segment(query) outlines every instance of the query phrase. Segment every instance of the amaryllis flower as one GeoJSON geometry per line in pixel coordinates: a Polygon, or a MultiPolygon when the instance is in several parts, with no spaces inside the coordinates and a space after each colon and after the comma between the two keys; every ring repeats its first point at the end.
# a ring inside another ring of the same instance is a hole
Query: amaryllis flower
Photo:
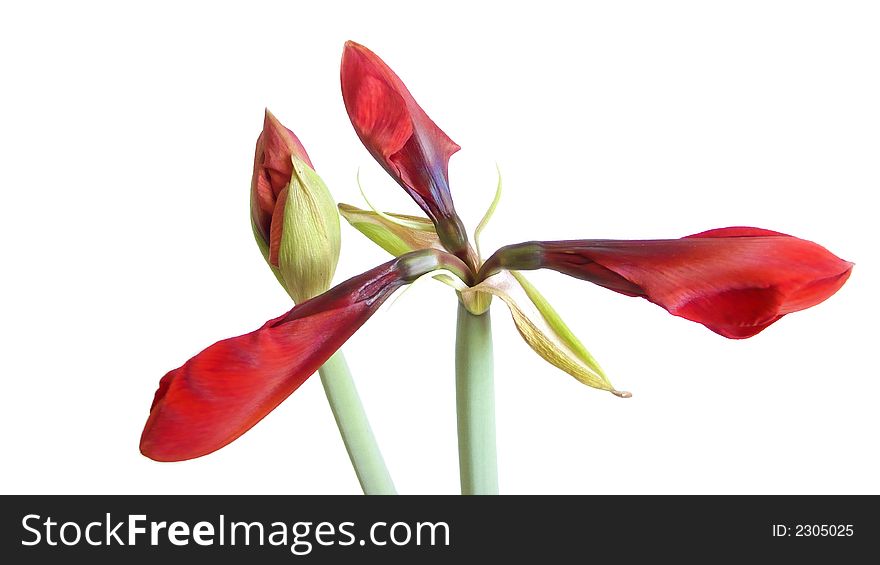
{"type": "MultiPolygon", "coordinates": [[[[728,338],[752,337],[786,314],[814,306],[834,294],[847,279],[853,266],[815,243],[763,229],[742,227],[716,229],[679,239],[620,241],[591,239],[550,242],[528,242],[502,247],[483,264],[479,253],[462,255],[460,241],[450,242],[443,225],[454,212],[447,176],[448,157],[459,149],[423,112],[399,79],[374,53],[350,41],[345,48],[342,66],[342,90],[349,116],[363,144],[428,215],[427,220],[340,205],[340,213],[356,228],[392,254],[425,247],[445,249],[467,259],[474,283],[459,291],[460,302],[459,319],[486,316],[491,295],[506,301],[518,330],[529,345],[546,360],[593,387],[628,396],[615,390],[598,364],[546,300],[518,271],[547,268],[598,284],[622,294],[644,297],[678,316],[698,322],[728,338]]],[[[483,375],[479,394],[461,394],[468,375],[458,375],[460,451],[463,492],[492,492],[498,487],[493,476],[494,459],[492,405],[486,404],[481,415],[466,407],[492,392],[483,375]],[[474,432],[475,426],[483,426],[483,434],[474,432]]],[[[491,215],[500,194],[500,179],[495,201],[475,233],[475,240],[491,215]]],[[[481,373],[491,372],[491,363],[482,362],[481,373]]],[[[466,357],[457,367],[481,361],[466,357]]]]}
{"type": "MultiPolygon", "coordinates": [[[[356,133],[375,159],[427,214],[425,218],[362,209],[340,203],[339,210],[352,226],[398,258],[356,277],[298,306],[252,333],[216,343],[162,379],[140,444],[144,453],[158,460],[178,460],[204,455],[236,439],[282,401],[341,346],[394,290],[427,274],[455,288],[459,299],[456,347],[456,384],[462,493],[487,494],[497,492],[491,326],[488,312],[493,295],[504,300],[522,337],[537,354],[585,384],[623,396],[612,385],[600,366],[541,294],[519,271],[547,267],[630,296],[643,297],[677,315],[700,323],[731,339],[753,336],[783,316],[818,304],[836,292],[849,276],[852,266],[815,243],[759,228],[721,228],[678,239],[623,241],[589,239],[553,242],[526,242],[503,247],[483,263],[478,240],[500,197],[500,180],[493,204],[476,229],[472,248],[453,204],[448,177],[448,160],[459,148],[423,111],[400,79],[381,59],[364,47],[349,41],[344,48],[341,74],[343,101],[356,133]]],[[[285,238],[273,238],[285,174],[290,184],[301,170],[311,170],[301,145],[286,130],[273,127],[272,136],[258,143],[258,155],[272,144],[291,154],[292,170],[271,157],[255,168],[253,219],[255,234],[267,244],[264,253],[272,266],[283,270],[285,238]]]]}
{"type": "MultiPolygon", "coordinates": [[[[510,293],[524,281],[521,275],[513,276],[516,271],[547,268],[589,281],[630,296],[643,296],[674,314],[700,323],[729,338],[751,337],[786,314],[813,306],[831,296],[846,280],[853,266],[814,243],[768,230],[742,227],[711,230],[680,239],[622,241],[606,240],[580,240],[549,242],[529,242],[502,247],[472,274],[476,285],[462,292],[462,297],[474,299],[480,292],[501,296],[521,310],[510,293]]],[[[431,193],[414,191],[391,166],[388,155],[395,155],[399,137],[366,132],[415,132],[423,130],[416,147],[432,147],[435,139],[440,147],[450,147],[449,138],[430,121],[395,74],[376,55],[364,47],[348,41],[344,51],[342,67],[343,96],[353,125],[369,151],[425,210],[454,210],[446,173],[447,160],[454,151],[408,152],[406,178],[442,178],[434,204],[423,202],[431,193]],[[441,168],[435,158],[438,153],[444,155],[441,168]],[[368,88],[363,85],[376,82],[382,85],[368,88]],[[422,154],[421,162],[413,159],[422,154]]],[[[363,210],[341,203],[340,212],[355,227],[388,249],[387,241],[398,241],[397,250],[406,251],[423,247],[447,247],[426,219],[363,210]],[[426,238],[427,231],[434,234],[434,239],[426,238]]],[[[581,380],[599,388],[612,389],[596,365],[594,378],[581,380]]],[[[533,304],[546,315],[545,300],[528,284],[533,304]]],[[[520,331],[528,335],[539,322],[518,323],[520,331]]],[[[551,332],[550,340],[564,342],[558,332],[551,332]]],[[[464,300],[474,313],[473,301],[464,300]]],[[[555,313],[549,317],[558,325],[555,313]]]]}

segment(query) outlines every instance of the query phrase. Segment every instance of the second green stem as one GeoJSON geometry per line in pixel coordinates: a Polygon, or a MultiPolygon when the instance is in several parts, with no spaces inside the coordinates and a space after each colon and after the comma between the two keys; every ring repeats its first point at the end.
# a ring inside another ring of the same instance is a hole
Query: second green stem
{"type": "Polygon", "coordinates": [[[456,391],[461,491],[463,495],[485,495],[498,494],[494,390],[494,371],[491,321],[489,311],[479,315],[473,315],[459,302],[458,309],[456,343],[456,391]]]}

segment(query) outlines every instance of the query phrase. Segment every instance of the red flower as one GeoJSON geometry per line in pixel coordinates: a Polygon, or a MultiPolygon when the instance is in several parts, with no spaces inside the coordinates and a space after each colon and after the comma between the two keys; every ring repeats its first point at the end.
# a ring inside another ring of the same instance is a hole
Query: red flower
{"type": "MultiPolygon", "coordinates": [[[[786,314],[816,305],[836,292],[847,279],[853,266],[816,244],[779,233],[753,228],[730,228],[713,230],[678,240],[634,241],[591,240],[523,243],[504,247],[481,265],[479,255],[450,246],[439,210],[454,213],[446,175],[449,156],[459,149],[423,112],[395,73],[367,48],[348,42],[343,56],[342,69],[343,96],[351,121],[364,144],[385,169],[413,196],[437,228],[436,239],[414,237],[425,228],[416,220],[342,207],[343,214],[359,231],[395,253],[415,245],[433,246],[438,241],[466,262],[477,286],[459,291],[465,307],[476,315],[488,308],[490,295],[498,296],[510,306],[518,330],[539,355],[591,386],[612,390],[597,363],[533,286],[516,273],[491,277],[498,272],[549,268],[595,283],[627,295],[645,297],[671,313],[701,323],[723,336],[736,339],[753,336],[786,314]],[[537,318],[526,315],[529,303],[537,309],[537,318]],[[409,230],[410,237],[399,236],[409,230]]],[[[493,203],[474,235],[475,238],[495,208],[493,203]]]]}
{"type": "Polygon", "coordinates": [[[341,81],[344,103],[353,126],[362,142],[377,161],[408,193],[436,225],[439,237],[448,250],[462,257],[466,254],[467,238],[463,225],[455,211],[450,192],[448,178],[448,163],[450,156],[460,149],[428,116],[416,102],[399,77],[376,55],[364,46],[348,41],[345,45],[341,67],[341,81]]]}
{"type": "MultiPolygon", "coordinates": [[[[641,296],[676,315],[701,323],[727,338],[752,337],[784,315],[816,305],[835,293],[846,281],[853,266],[814,243],[772,231],[744,227],[712,230],[680,239],[623,241],[585,240],[522,243],[501,248],[480,267],[454,208],[448,184],[448,159],[459,148],[426,115],[397,76],[373,52],[349,41],[343,55],[341,78],[346,109],[361,140],[375,158],[419,204],[436,227],[436,238],[425,220],[397,215],[373,214],[396,227],[391,230],[365,213],[345,216],[361,218],[359,229],[399,253],[416,244],[431,248],[411,252],[353,278],[298,306],[253,332],[212,345],[161,379],[141,440],[142,453],[161,462],[189,459],[217,450],[246,432],[294,391],[356,331],[396,289],[440,268],[450,270],[460,281],[442,278],[459,292],[465,307],[480,315],[488,308],[488,295],[500,296],[510,307],[518,330],[537,353],[586,384],[617,393],[593,358],[538,291],[518,274],[491,279],[499,271],[550,268],[631,296],[641,296]],[[512,295],[518,288],[526,294],[521,305],[512,295]],[[433,248],[438,241],[457,257],[433,248]],[[419,231],[419,237],[400,237],[407,230],[419,231]]],[[[278,268],[279,246],[288,249],[281,236],[286,194],[295,174],[300,184],[327,190],[313,174],[308,156],[296,137],[267,112],[263,131],[257,144],[252,190],[253,228],[271,265],[278,268]]],[[[280,254],[297,260],[303,257],[293,251],[280,254]]]]}
{"type": "Polygon", "coordinates": [[[849,277],[853,264],[837,257],[817,244],[773,231],[743,226],[710,230],[680,239],[620,241],[614,240],[585,240],[525,243],[501,248],[484,266],[484,276],[501,268],[516,270],[548,268],[597,284],[626,295],[643,297],[675,315],[701,323],[727,338],[746,338],[755,335],[786,314],[811,307],[827,299],[839,289],[849,277]]]}
{"type": "Polygon", "coordinates": [[[178,461],[203,456],[228,444],[246,432],[290,395],[362,326],[394,291],[428,272],[458,262],[455,258],[439,251],[417,251],[393,260],[352,278],[321,295],[298,305],[286,314],[269,321],[256,331],[215,343],[161,379],[140,442],[141,453],[158,461],[178,461]]]}

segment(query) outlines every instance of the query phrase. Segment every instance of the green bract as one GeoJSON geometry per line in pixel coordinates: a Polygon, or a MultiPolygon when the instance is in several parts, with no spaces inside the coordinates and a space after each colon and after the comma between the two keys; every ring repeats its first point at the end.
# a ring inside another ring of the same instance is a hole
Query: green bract
{"type": "Polygon", "coordinates": [[[323,181],[311,167],[293,155],[293,173],[291,177],[286,201],[284,205],[282,231],[279,250],[277,275],[280,281],[292,298],[299,303],[324,292],[330,287],[339,257],[341,240],[340,224],[335,202],[323,181]]]}

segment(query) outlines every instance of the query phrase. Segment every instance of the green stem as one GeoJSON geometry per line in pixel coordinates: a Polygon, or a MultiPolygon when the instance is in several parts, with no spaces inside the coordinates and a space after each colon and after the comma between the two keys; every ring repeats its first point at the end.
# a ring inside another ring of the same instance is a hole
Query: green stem
{"type": "Polygon", "coordinates": [[[456,379],[457,413],[461,490],[463,495],[482,494],[498,494],[495,422],[493,353],[490,315],[488,310],[480,315],[473,315],[460,302],[458,308],[456,347],[456,379]]]}
{"type": "Polygon", "coordinates": [[[347,364],[341,351],[337,351],[319,370],[324,389],[347,451],[363,491],[366,495],[384,495],[397,494],[362,405],[347,364]]]}

